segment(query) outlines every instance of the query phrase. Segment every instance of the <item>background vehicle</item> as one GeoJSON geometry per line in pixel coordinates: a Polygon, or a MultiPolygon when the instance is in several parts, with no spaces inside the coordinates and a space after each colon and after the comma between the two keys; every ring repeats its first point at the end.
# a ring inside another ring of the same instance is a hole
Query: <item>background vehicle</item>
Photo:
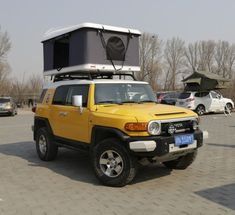
{"type": "Polygon", "coordinates": [[[159,103],[161,103],[163,97],[167,95],[169,93],[167,92],[157,92],[156,95],[158,104],[159,103]]]}
{"type": "Polygon", "coordinates": [[[13,116],[17,114],[17,107],[15,103],[11,97],[0,97],[0,114],[4,114],[13,116]]]}
{"type": "Polygon", "coordinates": [[[188,108],[197,112],[199,116],[205,114],[203,113],[214,112],[221,112],[225,111],[225,107],[226,107],[231,111],[234,107],[234,103],[231,99],[225,98],[220,94],[214,91],[207,91],[203,92],[185,92],[181,93],[176,103],[176,107],[177,106],[188,108]]]}
{"type": "Polygon", "coordinates": [[[161,98],[161,102],[160,103],[164,104],[175,105],[178,98],[180,94],[180,92],[170,92],[168,93],[161,98]]]}

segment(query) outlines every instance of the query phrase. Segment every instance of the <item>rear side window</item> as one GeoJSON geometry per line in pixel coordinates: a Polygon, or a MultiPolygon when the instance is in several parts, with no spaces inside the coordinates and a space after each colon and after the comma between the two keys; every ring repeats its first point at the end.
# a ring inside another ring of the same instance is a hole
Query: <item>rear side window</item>
{"type": "Polygon", "coordinates": [[[66,105],[70,105],[71,107],[72,103],[72,97],[75,95],[82,95],[83,107],[87,107],[88,93],[89,89],[89,85],[73,85],[75,86],[70,86],[68,92],[67,98],[66,101],[66,105]]]}
{"type": "Polygon", "coordinates": [[[195,97],[208,97],[209,96],[209,92],[199,92],[201,93],[197,93],[196,92],[195,97]]]}
{"type": "Polygon", "coordinates": [[[191,93],[182,93],[179,95],[179,99],[186,99],[190,97],[191,93]]]}
{"type": "Polygon", "coordinates": [[[53,104],[58,105],[65,105],[66,103],[66,99],[69,87],[68,85],[64,85],[66,86],[61,86],[57,88],[53,99],[53,104]]]}
{"type": "Polygon", "coordinates": [[[46,94],[47,90],[48,89],[43,89],[40,96],[39,101],[38,103],[42,103],[46,94]]]}

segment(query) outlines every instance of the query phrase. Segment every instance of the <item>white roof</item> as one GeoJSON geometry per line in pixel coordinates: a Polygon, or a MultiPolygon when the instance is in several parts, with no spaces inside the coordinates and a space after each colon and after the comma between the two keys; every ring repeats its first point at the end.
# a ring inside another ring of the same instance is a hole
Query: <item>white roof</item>
{"type": "Polygon", "coordinates": [[[128,80],[124,80],[106,79],[95,79],[93,80],[66,80],[55,82],[53,82],[45,84],[43,88],[45,89],[50,88],[55,88],[62,85],[67,85],[84,84],[98,84],[102,83],[109,84],[121,83],[132,84],[149,84],[146,82],[140,81],[128,80]]]}
{"type": "Polygon", "coordinates": [[[76,25],[75,25],[62,28],[53,28],[49,30],[44,34],[42,42],[56,37],[82,28],[88,28],[101,29],[118,32],[129,33],[140,35],[141,35],[141,32],[139,30],[126,28],[120,27],[111,26],[107,25],[91,23],[84,23],[76,25]]]}

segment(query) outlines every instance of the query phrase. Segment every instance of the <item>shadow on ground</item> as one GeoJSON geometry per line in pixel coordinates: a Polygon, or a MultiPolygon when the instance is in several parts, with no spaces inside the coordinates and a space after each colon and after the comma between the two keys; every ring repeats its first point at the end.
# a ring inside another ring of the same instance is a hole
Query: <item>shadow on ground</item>
{"type": "MultiPolygon", "coordinates": [[[[0,154],[4,154],[6,155],[18,157],[22,159],[26,160],[30,163],[27,165],[34,167],[44,167],[49,169],[57,173],[65,176],[74,180],[81,181],[86,183],[90,183],[96,185],[100,185],[94,174],[88,153],[74,151],[61,148],[59,150],[58,156],[56,160],[48,162],[41,161],[37,156],[34,142],[20,142],[5,144],[0,145],[0,154]]],[[[167,169],[162,166],[155,165],[151,165],[140,168],[139,172],[136,177],[132,184],[138,183],[149,180],[162,177],[170,174],[171,170],[167,169]]]]}
{"type": "Polygon", "coordinates": [[[234,203],[235,197],[235,183],[231,184],[230,184],[222,186],[204,190],[196,192],[195,193],[200,196],[205,198],[218,204],[220,204],[225,207],[235,210],[235,201],[234,203]]]}
{"type": "Polygon", "coordinates": [[[220,147],[231,148],[235,148],[235,145],[229,144],[219,144],[211,143],[207,143],[207,145],[211,146],[220,147]]]}

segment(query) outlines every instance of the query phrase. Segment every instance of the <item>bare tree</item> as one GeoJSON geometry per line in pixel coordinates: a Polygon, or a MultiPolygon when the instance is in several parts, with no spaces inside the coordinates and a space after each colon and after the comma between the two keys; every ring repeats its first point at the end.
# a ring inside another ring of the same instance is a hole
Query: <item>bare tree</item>
{"type": "Polygon", "coordinates": [[[170,88],[174,90],[176,89],[176,83],[178,74],[179,74],[183,71],[181,70],[184,64],[185,56],[185,52],[184,41],[178,38],[175,38],[175,37],[170,40],[167,40],[164,53],[165,58],[166,62],[167,72],[166,80],[165,80],[168,86],[168,88],[170,88]]]}
{"type": "Polygon", "coordinates": [[[157,80],[159,76],[161,73],[161,55],[162,41],[158,39],[158,37],[154,35],[151,35],[147,33],[144,33],[141,38],[140,41],[140,59],[141,71],[137,74],[137,78],[140,80],[144,80],[150,82],[151,86],[155,89],[157,88],[157,80]]]}
{"type": "Polygon", "coordinates": [[[233,70],[235,59],[235,44],[231,45],[226,41],[219,41],[216,46],[215,56],[216,68],[216,73],[223,76],[225,78],[229,78],[231,79],[233,74],[233,70]]]}
{"type": "Polygon", "coordinates": [[[6,81],[8,76],[10,72],[10,68],[6,60],[6,57],[11,47],[11,43],[8,35],[7,32],[2,32],[0,27],[0,94],[2,95],[7,93],[6,90],[7,92],[6,86],[7,88],[6,81]]]}
{"type": "Polygon", "coordinates": [[[208,41],[200,41],[199,44],[199,55],[198,70],[202,71],[206,71],[213,72],[213,71],[214,55],[216,43],[214,41],[210,40],[208,41]]]}
{"type": "Polygon", "coordinates": [[[32,74],[29,78],[27,82],[26,82],[28,94],[34,96],[40,95],[39,94],[42,88],[43,84],[43,79],[41,75],[37,74],[32,74]]]}
{"type": "Polygon", "coordinates": [[[198,69],[199,59],[199,46],[198,42],[194,42],[196,43],[190,43],[185,50],[186,63],[186,67],[190,70],[194,71],[198,69]]]}

